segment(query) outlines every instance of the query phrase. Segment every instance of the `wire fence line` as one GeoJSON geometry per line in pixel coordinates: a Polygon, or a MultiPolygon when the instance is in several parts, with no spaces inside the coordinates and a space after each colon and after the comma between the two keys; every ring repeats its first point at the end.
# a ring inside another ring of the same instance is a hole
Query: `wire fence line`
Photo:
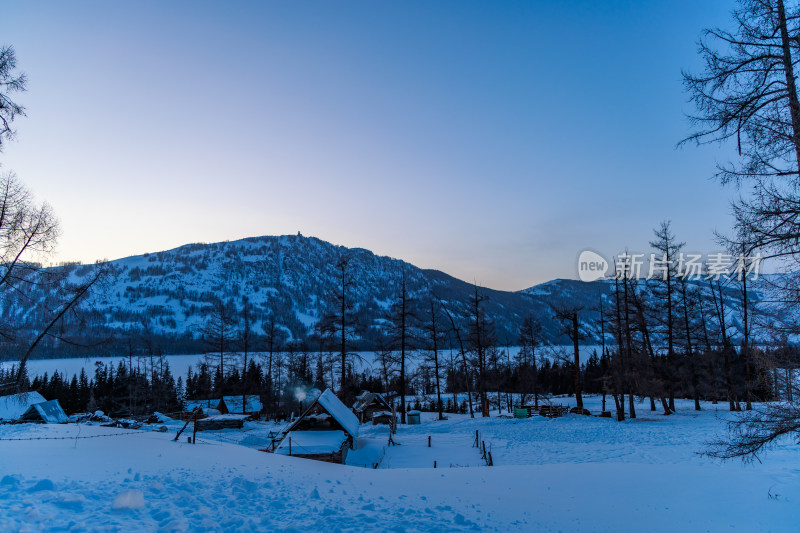
{"type": "Polygon", "coordinates": [[[487,451],[486,441],[483,440],[479,430],[475,430],[475,438],[473,441],[472,447],[476,447],[481,454],[481,459],[485,461],[486,466],[493,466],[493,460],[491,448],[491,442],[487,451]]]}

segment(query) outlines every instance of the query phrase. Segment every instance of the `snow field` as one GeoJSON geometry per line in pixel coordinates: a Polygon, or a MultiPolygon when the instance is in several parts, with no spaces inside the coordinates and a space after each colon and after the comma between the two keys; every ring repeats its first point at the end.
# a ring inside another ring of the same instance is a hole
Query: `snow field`
{"type": "MultiPolygon", "coordinates": [[[[485,419],[456,415],[441,423],[433,413],[424,413],[421,426],[401,426],[394,438],[399,446],[385,447],[389,433],[383,426],[361,426],[358,447],[347,459],[352,465],[360,457],[368,468],[330,464],[264,453],[252,448],[276,426],[249,422],[244,431],[198,432],[198,445],[172,441],[176,423],[169,423],[169,432],[135,432],[95,426],[55,425],[0,425],[0,438],[70,437],[62,440],[0,441],[0,531],[80,530],[145,531],[619,531],[796,531],[800,518],[800,455],[797,445],[786,442],[764,458],[763,464],[717,463],[697,455],[704,442],[723,431],[726,412],[705,403],[703,413],[692,412],[690,402],[678,402],[679,412],[669,418],[650,412],[646,403],[638,404],[639,419],[626,422],[573,415],[558,419],[485,419]],[[476,428],[492,448],[496,467],[485,467],[472,442],[476,428]],[[448,467],[431,468],[433,458],[448,467]],[[116,436],[73,439],[111,433],[116,436]],[[372,458],[378,459],[379,469],[372,469],[372,458]],[[432,447],[427,449],[427,435],[432,436],[432,447]]],[[[599,410],[599,398],[587,397],[590,410],[599,410]]]]}

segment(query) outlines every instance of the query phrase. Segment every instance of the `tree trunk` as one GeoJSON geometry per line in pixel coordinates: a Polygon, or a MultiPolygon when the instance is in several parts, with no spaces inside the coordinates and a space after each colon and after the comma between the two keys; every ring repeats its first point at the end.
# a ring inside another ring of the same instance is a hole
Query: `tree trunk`
{"type": "Polygon", "coordinates": [[[796,37],[789,37],[785,8],[783,0],[777,0],[777,4],[782,52],[782,60],[785,74],[793,135],[793,142],[795,150],[796,163],[798,167],[798,173],[800,176],[800,101],[798,98],[795,77],[793,71],[793,60],[791,52],[792,46],[792,42],[796,37]]]}
{"type": "Polygon", "coordinates": [[[572,317],[573,339],[574,361],[574,374],[573,378],[577,409],[583,409],[583,401],[581,392],[580,377],[579,341],[579,331],[578,314],[576,311],[572,317]]]}

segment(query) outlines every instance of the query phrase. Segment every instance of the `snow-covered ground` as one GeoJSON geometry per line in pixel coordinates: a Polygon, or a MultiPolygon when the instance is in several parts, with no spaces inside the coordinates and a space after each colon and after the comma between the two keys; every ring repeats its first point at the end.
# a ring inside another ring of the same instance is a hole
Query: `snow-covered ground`
{"type": "MultiPolygon", "coordinates": [[[[251,531],[435,531],[463,529],[501,531],[797,531],[800,516],[800,448],[787,442],[765,457],[763,464],[718,463],[697,455],[705,441],[724,430],[725,412],[705,403],[703,412],[695,413],[688,402],[679,402],[679,413],[668,418],[649,411],[646,404],[639,404],[639,420],[618,421],[573,415],[552,420],[537,417],[529,419],[475,418],[457,414],[440,423],[432,413],[424,413],[421,426],[401,426],[394,438],[398,446],[389,446],[386,426],[362,426],[356,450],[349,454],[347,467],[259,452],[277,426],[261,423],[247,423],[243,431],[231,430],[198,433],[198,444],[172,441],[178,422],[168,423],[168,432],[134,431],[83,425],[0,425],[0,439],[58,437],[52,440],[0,440],[0,530],[251,531]],[[472,444],[476,429],[492,452],[495,466],[487,467],[472,444]]],[[[597,411],[598,397],[586,400],[597,411]]]]}

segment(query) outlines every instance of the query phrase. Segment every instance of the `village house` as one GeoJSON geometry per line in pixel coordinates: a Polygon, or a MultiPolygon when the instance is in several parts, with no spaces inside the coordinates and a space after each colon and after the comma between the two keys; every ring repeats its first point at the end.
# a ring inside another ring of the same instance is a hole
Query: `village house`
{"type": "Polygon", "coordinates": [[[363,391],[357,396],[353,407],[353,411],[356,415],[362,424],[372,421],[373,424],[390,424],[392,415],[392,407],[381,394],[363,391]]]}
{"type": "Polygon", "coordinates": [[[221,400],[220,398],[215,399],[199,400],[184,400],[183,417],[185,419],[196,409],[198,410],[197,417],[200,418],[221,414],[217,408],[221,400]]]}
{"type": "Polygon", "coordinates": [[[352,449],[359,430],[359,421],[355,414],[341,402],[331,390],[327,389],[290,425],[282,433],[282,437],[274,448],[274,453],[344,464],[349,449],[352,449]]]}
{"type": "Polygon", "coordinates": [[[217,402],[217,410],[222,414],[245,414],[253,416],[259,416],[263,408],[259,395],[249,395],[245,396],[239,395],[237,396],[224,396],[217,402]]]}
{"type": "Polygon", "coordinates": [[[47,401],[39,392],[28,392],[0,397],[0,420],[6,422],[13,421],[26,422],[63,423],[67,422],[67,416],[57,400],[47,401]]]}
{"type": "Polygon", "coordinates": [[[68,418],[61,406],[58,400],[51,400],[49,401],[37,403],[29,406],[19,419],[20,422],[36,422],[52,424],[59,423],[64,423],[68,422],[68,418]]]}

